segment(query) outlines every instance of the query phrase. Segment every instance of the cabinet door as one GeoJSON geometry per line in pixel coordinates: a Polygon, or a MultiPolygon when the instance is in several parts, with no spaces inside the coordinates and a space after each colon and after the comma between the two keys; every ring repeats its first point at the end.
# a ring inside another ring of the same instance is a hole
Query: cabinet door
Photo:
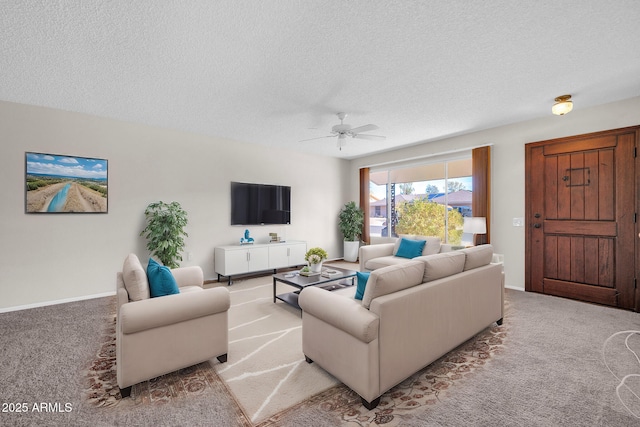
{"type": "Polygon", "coordinates": [[[307,263],[304,258],[307,250],[306,243],[299,243],[297,244],[293,244],[289,246],[289,266],[303,265],[307,263]]]}
{"type": "Polygon", "coordinates": [[[285,244],[274,244],[269,247],[269,268],[272,269],[287,267],[289,266],[289,246],[285,244]]]}
{"type": "Polygon", "coordinates": [[[258,248],[252,248],[248,249],[249,257],[248,256],[249,267],[249,271],[253,272],[258,271],[266,270],[270,269],[269,264],[269,247],[260,247],[258,248]]]}
{"type": "MultiPolygon", "coordinates": [[[[247,250],[243,249],[237,250],[224,250],[224,259],[222,264],[220,274],[227,276],[246,273],[249,273],[249,264],[247,250]]],[[[216,269],[217,267],[218,260],[216,258],[216,269]]]]}

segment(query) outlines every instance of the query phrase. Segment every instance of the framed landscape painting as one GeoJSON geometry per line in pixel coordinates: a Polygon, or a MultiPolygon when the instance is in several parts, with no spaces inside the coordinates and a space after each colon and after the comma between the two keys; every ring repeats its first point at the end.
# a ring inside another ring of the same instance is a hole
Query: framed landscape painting
{"type": "Polygon", "coordinates": [[[25,207],[26,213],[108,213],[108,160],[102,159],[29,152],[25,152],[25,207]]]}

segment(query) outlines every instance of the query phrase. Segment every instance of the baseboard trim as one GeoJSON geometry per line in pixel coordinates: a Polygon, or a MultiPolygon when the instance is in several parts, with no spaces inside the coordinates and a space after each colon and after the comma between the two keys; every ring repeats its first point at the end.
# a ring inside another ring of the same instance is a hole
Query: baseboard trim
{"type": "Polygon", "coordinates": [[[77,297],[68,298],[59,300],[47,301],[24,305],[2,308],[0,308],[0,313],[4,313],[8,312],[24,310],[41,307],[79,301],[85,300],[105,297],[117,295],[115,291],[111,291],[113,292],[109,292],[98,294],[88,295],[77,297]]]}
{"type": "Polygon", "coordinates": [[[523,291],[524,293],[525,289],[523,288],[513,286],[509,286],[505,285],[506,290],[507,289],[519,291],[523,291]]]}

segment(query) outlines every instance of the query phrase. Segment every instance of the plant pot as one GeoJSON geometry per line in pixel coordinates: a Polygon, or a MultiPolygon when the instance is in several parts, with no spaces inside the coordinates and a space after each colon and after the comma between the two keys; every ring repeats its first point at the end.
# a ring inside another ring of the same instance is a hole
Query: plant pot
{"type": "Polygon", "coordinates": [[[320,263],[314,264],[310,264],[309,267],[311,271],[312,272],[316,273],[321,272],[322,268],[322,262],[320,263]]]}
{"type": "Polygon", "coordinates": [[[356,262],[358,259],[358,254],[360,245],[360,241],[344,241],[344,253],[343,260],[350,262],[356,262]]]}

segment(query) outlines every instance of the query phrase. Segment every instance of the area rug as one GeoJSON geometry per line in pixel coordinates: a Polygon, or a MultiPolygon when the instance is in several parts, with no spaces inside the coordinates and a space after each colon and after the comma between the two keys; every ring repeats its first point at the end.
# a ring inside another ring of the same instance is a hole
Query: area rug
{"type": "MultiPolygon", "coordinates": [[[[271,277],[262,277],[243,280],[237,280],[228,288],[231,296],[231,307],[229,311],[229,357],[227,363],[214,365],[218,374],[225,382],[249,418],[254,423],[258,423],[310,397],[339,384],[337,380],[317,365],[306,363],[302,349],[302,322],[300,310],[280,301],[273,302],[273,283],[271,277]]],[[[296,289],[278,282],[278,294],[292,291],[296,289]]]]}
{"type": "MultiPolygon", "coordinates": [[[[370,412],[361,405],[359,396],[316,365],[305,363],[302,351],[301,311],[281,302],[273,303],[273,286],[271,278],[257,278],[235,282],[229,289],[231,294],[229,363],[214,366],[254,424],[261,427],[281,425],[281,419],[305,406],[321,405],[327,414],[347,425],[369,425],[401,423],[418,408],[436,404],[454,385],[472,376],[494,356],[502,351],[507,333],[508,325],[490,327],[383,395],[379,406],[370,412]]],[[[277,294],[295,290],[278,282],[277,294]]]]}
{"type": "MultiPolygon", "coordinates": [[[[365,426],[384,424],[391,426],[400,425],[423,407],[435,405],[460,383],[485,366],[492,357],[502,351],[508,331],[508,321],[502,326],[493,325],[440,359],[384,394],[378,407],[368,412],[362,405],[359,396],[316,365],[306,363],[301,348],[301,314],[299,310],[281,302],[273,303],[273,286],[270,276],[236,281],[229,289],[231,296],[231,307],[229,313],[229,360],[224,364],[206,362],[135,385],[132,389],[131,398],[122,399],[116,383],[115,358],[115,297],[108,316],[105,320],[105,329],[95,356],[85,371],[86,382],[85,397],[93,406],[106,408],[115,406],[123,408],[144,405],[164,405],[194,396],[216,393],[231,395],[238,404],[236,411],[238,424],[263,427],[283,425],[282,420],[292,413],[319,405],[324,415],[340,424],[365,426]]],[[[293,290],[285,285],[278,284],[278,293],[293,290]]],[[[505,319],[508,318],[508,301],[505,301],[505,319]]]]}
{"type": "Polygon", "coordinates": [[[413,417],[419,408],[438,404],[453,388],[471,377],[488,363],[491,357],[502,352],[507,334],[507,322],[501,326],[493,325],[454,350],[382,395],[379,406],[370,411],[362,406],[360,397],[349,388],[341,384],[306,400],[258,424],[259,427],[280,426],[282,419],[293,413],[319,405],[324,416],[330,416],[341,424],[352,426],[365,426],[384,425],[389,427],[402,425],[413,417]]]}
{"type": "MultiPolygon", "coordinates": [[[[229,393],[228,389],[208,361],[134,385],[130,397],[123,399],[117,386],[116,369],[116,302],[115,297],[110,304],[109,316],[105,319],[105,329],[95,356],[84,371],[86,382],[84,393],[86,399],[95,407],[130,407],[142,405],[163,405],[176,400],[202,395],[209,392],[214,393],[229,393]]],[[[239,409],[237,413],[238,420],[247,419],[239,409]]]]}

